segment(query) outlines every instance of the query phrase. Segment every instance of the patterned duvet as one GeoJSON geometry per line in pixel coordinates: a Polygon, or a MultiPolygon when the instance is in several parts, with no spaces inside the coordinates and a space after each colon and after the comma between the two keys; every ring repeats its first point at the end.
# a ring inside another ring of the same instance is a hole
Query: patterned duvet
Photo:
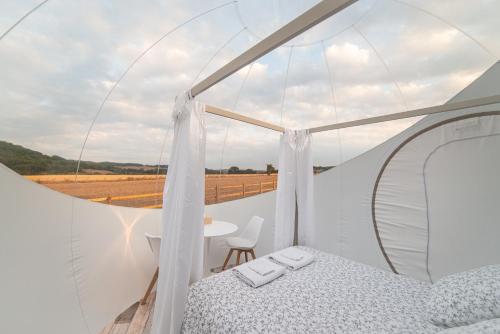
{"type": "Polygon", "coordinates": [[[229,270],[202,280],[192,285],[188,298],[182,332],[189,333],[433,333],[441,330],[425,319],[425,305],[430,288],[430,284],[394,274],[310,248],[300,247],[316,256],[315,263],[296,271],[287,271],[285,275],[270,283],[256,289],[248,286],[233,275],[229,270]]]}

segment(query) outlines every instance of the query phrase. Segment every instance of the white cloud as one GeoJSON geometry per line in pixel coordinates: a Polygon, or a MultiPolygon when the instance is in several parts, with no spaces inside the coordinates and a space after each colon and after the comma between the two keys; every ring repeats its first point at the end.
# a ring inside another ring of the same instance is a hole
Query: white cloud
{"type": "Polygon", "coordinates": [[[353,44],[348,42],[341,45],[333,45],[328,48],[326,52],[329,59],[337,64],[337,66],[348,65],[348,66],[357,65],[364,65],[368,64],[370,56],[369,50],[353,44]]]}

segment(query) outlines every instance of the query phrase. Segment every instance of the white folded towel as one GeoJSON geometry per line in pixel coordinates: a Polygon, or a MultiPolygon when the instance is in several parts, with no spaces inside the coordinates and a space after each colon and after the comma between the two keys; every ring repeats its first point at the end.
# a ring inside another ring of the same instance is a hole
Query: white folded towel
{"type": "Polygon", "coordinates": [[[268,259],[262,258],[241,265],[236,267],[232,269],[232,272],[239,278],[247,284],[255,288],[261,286],[270,282],[284,274],[286,270],[286,268],[278,264],[272,262],[268,259]],[[260,271],[266,273],[263,275],[256,271],[260,271]]]}
{"type": "Polygon", "coordinates": [[[309,253],[306,253],[296,248],[290,247],[291,248],[287,248],[281,251],[280,254],[285,257],[295,261],[299,261],[303,259],[309,253]]]}
{"type": "Polygon", "coordinates": [[[264,276],[268,275],[272,273],[277,269],[276,264],[272,262],[265,258],[263,258],[258,260],[252,261],[248,263],[249,268],[260,275],[264,276]]]}
{"type": "Polygon", "coordinates": [[[314,256],[307,252],[293,247],[292,247],[270,254],[269,258],[278,263],[286,266],[292,270],[296,270],[301,268],[313,262],[314,256]]]}

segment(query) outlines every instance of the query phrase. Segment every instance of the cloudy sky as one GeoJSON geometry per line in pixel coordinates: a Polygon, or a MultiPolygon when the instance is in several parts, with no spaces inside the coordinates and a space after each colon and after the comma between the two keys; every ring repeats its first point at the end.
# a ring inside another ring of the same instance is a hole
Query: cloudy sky
{"type": "MultiPolygon", "coordinates": [[[[0,40],[0,138],[46,153],[77,159],[88,132],[82,158],[86,160],[152,163],[168,163],[172,134],[171,111],[175,95],[187,89],[285,23],[319,1],[315,0],[241,0],[228,2],[211,0],[177,1],[88,0],[72,1],[50,0],[0,40]],[[149,49],[137,62],[138,57],[149,49]]],[[[499,20],[500,0],[440,0],[361,0],[353,6],[271,53],[199,96],[199,100],[291,128],[302,128],[390,113],[443,103],[460,91],[496,61],[500,57],[499,20]]],[[[276,163],[280,134],[208,115],[207,167],[226,168],[232,165],[263,169],[266,163],[276,163]]],[[[415,122],[411,119],[320,134],[314,137],[314,157],[316,165],[334,165],[351,158],[377,145],[415,122]]],[[[37,4],[41,0],[0,0],[0,35],[37,4]]]]}

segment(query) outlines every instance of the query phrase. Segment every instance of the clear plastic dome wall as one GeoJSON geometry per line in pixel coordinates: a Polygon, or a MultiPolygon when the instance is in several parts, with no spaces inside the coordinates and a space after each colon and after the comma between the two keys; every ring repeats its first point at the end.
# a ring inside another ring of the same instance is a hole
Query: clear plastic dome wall
{"type": "MultiPolygon", "coordinates": [[[[0,237],[2,266],[10,269],[11,275],[2,280],[2,295],[7,298],[0,312],[9,316],[0,326],[1,332],[76,333],[96,332],[132,303],[139,299],[154,269],[143,232],[158,233],[160,210],[147,209],[161,206],[161,196],[172,145],[173,127],[171,112],[175,97],[296,16],[320,1],[289,0],[187,1],[150,1],[146,3],[129,1],[20,1],[0,2],[0,145],[0,207],[3,216],[0,237]],[[24,175],[70,197],[33,184],[13,172],[24,175]],[[31,323],[20,316],[30,314],[31,323]]],[[[362,0],[235,73],[197,98],[203,102],[286,127],[306,128],[444,103],[469,84],[499,58],[500,46],[496,33],[500,28],[496,15],[499,3],[484,0],[472,4],[468,1],[362,0]]],[[[207,168],[222,176],[232,167],[263,171],[270,165],[277,168],[279,133],[207,115],[207,168]]],[[[418,121],[411,119],[315,134],[313,145],[315,166],[338,166],[370,150],[418,121]]],[[[258,253],[271,250],[271,234],[274,217],[274,191],[262,195],[208,206],[207,214],[243,224],[255,213],[267,219],[258,253]]],[[[338,216],[344,227],[349,213],[357,210],[346,200],[338,201],[326,220],[317,220],[324,232],[321,247],[386,268],[386,263],[356,239],[348,246],[333,238],[338,216]]],[[[340,177],[335,169],[317,177],[332,188],[318,190],[318,212],[331,205],[332,194],[342,199],[357,188],[352,184],[328,183],[340,177]]],[[[213,265],[222,257],[222,248],[214,247],[213,265]]]]}
{"type": "MultiPolygon", "coordinates": [[[[27,1],[4,5],[4,13],[25,13],[35,10],[11,30],[15,15],[3,18],[3,63],[9,65],[2,81],[4,107],[15,112],[3,114],[2,139],[48,154],[74,160],[114,162],[106,167],[80,162],[78,180],[88,181],[87,173],[148,174],[152,179],[146,193],[158,193],[154,174],[165,173],[169,146],[167,128],[171,127],[170,114],[174,97],[318,1],[240,1],[229,3],[215,1],[202,3],[180,2],[167,5],[157,2],[145,4],[77,2],[74,8],[50,1],[37,3],[27,1]],[[165,166],[157,167],[161,159],[165,166]]],[[[474,7],[485,19],[478,23],[467,15],[466,4],[461,4],[451,13],[446,12],[449,3],[433,4],[415,1],[368,0],[361,1],[290,41],[269,55],[257,61],[199,97],[203,101],[261,119],[295,128],[315,126],[443,103],[488,67],[498,49],[490,28],[495,24],[486,3],[474,7]]],[[[363,152],[399,132],[403,127],[377,125],[371,131],[344,130],[344,144],[355,145],[353,149],[345,148],[344,160],[363,152]]],[[[132,195],[133,191],[109,182],[101,192],[75,190],[57,184],[52,187],[84,198],[105,199],[109,197],[132,195]]],[[[330,134],[316,136],[316,147],[331,146],[330,134]]],[[[77,166],[71,161],[62,171],[74,175],[77,166]]],[[[54,167],[43,169],[52,173],[60,162],[51,160],[44,163],[54,167]]],[[[38,173],[40,168],[33,163],[27,173],[38,173]]],[[[412,124],[415,119],[397,122],[403,126],[412,124]]],[[[128,205],[126,201],[114,201],[118,205],[128,205]]]]}

